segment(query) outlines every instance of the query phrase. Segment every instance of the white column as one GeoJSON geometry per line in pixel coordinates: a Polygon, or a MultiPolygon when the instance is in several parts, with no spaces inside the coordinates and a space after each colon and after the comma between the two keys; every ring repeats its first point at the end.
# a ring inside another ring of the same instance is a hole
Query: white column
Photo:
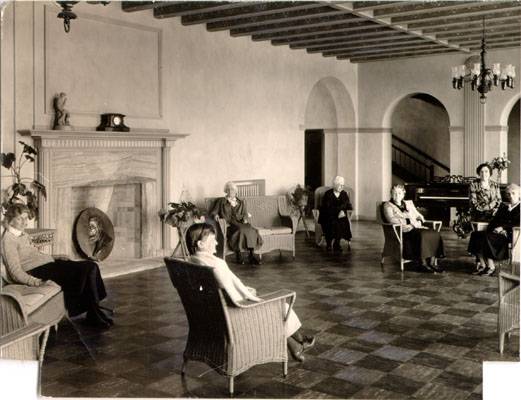
{"type": "Polygon", "coordinates": [[[460,126],[452,126],[449,128],[450,136],[450,175],[465,175],[464,156],[465,149],[464,128],[460,126]]]}
{"type": "MultiPolygon", "coordinates": [[[[491,161],[493,158],[501,156],[504,154],[506,155],[508,151],[508,126],[503,126],[500,125],[496,126],[485,126],[485,161],[491,161]]],[[[507,171],[503,171],[501,181],[501,183],[507,183],[507,171]]],[[[495,175],[493,179],[498,180],[496,175],[497,171],[495,171],[494,174],[495,175]]]]}
{"type": "Polygon", "coordinates": [[[476,166],[485,161],[484,128],[485,105],[480,103],[479,98],[479,93],[472,90],[469,83],[466,83],[464,90],[465,91],[464,104],[464,176],[474,176],[476,166]]]}

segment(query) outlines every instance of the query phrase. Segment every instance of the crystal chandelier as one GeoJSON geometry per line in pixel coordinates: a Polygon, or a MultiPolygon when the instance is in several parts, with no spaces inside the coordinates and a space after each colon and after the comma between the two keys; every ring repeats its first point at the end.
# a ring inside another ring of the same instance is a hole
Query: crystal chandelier
{"type": "Polygon", "coordinates": [[[515,68],[512,64],[507,64],[502,70],[499,62],[492,64],[492,69],[487,68],[485,60],[486,53],[485,20],[483,17],[483,33],[481,43],[481,58],[480,63],[475,63],[472,69],[468,73],[465,65],[461,65],[452,67],[452,80],[453,88],[458,90],[462,88],[464,84],[470,82],[472,90],[477,90],[480,94],[480,102],[485,105],[486,99],[486,94],[492,90],[492,85],[496,86],[500,83],[501,89],[514,88],[515,68]]]}
{"type": "MultiPolygon", "coordinates": [[[[77,4],[80,1],[55,1],[63,10],[57,15],[58,18],[62,18],[64,21],[64,29],[67,34],[70,30],[70,21],[77,18],[77,16],[72,10],[73,5],[77,4]]],[[[92,4],[101,4],[106,5],[110,3],[110,1],[87,1],[87,3],[92,4]]]]}

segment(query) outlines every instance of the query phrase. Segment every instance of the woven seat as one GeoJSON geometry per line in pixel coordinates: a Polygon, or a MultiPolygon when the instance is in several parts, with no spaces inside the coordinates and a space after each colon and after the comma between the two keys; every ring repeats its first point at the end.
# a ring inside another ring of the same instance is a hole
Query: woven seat
{"type": "MultiPolygon", "coordinates": [[[[289,204],[288,206],[286,196],[274,196],[257,196],[245,197],[244,199],[248,213],[252,215],[250,221],[251,225],[258,229],[258,231],[263,240],[263,245],[253,251],[262,258],[263,254],[276,250],[283,251],[281,250],[291,251],[294,259],[295,257],[295,235],[297,228],[297,217],[291,214],[289,204]]],[[[219,219],[219,225],[224,239],[223,252],[222,256],[224,259],[227,254],[234,254],[232,250],[228,248],[226,241],[226,237],[228,225],[223,219],[219,219]]],[[[211,210],[216,198],[205,198],[207,210],[211,210]]]]}
{"type": "Polygon", "coordinates": [[[0,297],[0,359],[28,360],[35,360],[39,362],[40,368],[43,360],[45,349],[50,327],[40,323],[34,322],[29,322],[25,313],[16,298],[7,293],[1,292],[0,297]],[[43,333],[43,339],[39,339],[43,333]]]}
{"type": "Polygon", "coordinates": [[[185,310],[189,325],[188,337],[183,357],[182,375],[184,374],[188,360],[202,361],[219,373],[229,378],[229,391],[233,395],[234,387],[234,377],[259,364],[274,362],[282,363],[283,376],[287,376],[287,346],[285,334],[285,324],[295,298],[295,293],[287,290],[281,290],[262,297],[263,301],[256,303],[249,301],[235,303],[218,287],[212,268],[197,265],[171,258],[165,258],[165,263],[171,280],[178,292],[185,310]],[[285,312],[285,305],[289,301],[289,309],[285,312]]]}

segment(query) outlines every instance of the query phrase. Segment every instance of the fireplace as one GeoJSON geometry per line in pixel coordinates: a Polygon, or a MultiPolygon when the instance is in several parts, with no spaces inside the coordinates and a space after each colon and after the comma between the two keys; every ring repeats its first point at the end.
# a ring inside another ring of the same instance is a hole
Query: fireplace
{"type": "Polygon", "coordinates": [[[170,190],[170,148],[176,140],[188,135],[173,134],[166,131],[114,132],[33,130],[21,132],[32,136],[39,151],[38,175],[47,188],[47,200],[40,203],[39,227],[56,229],[53,253],[78,257],[73,242],[73,229],[75,219],[83,209],[90,207],[98,208],[109,216],[115,228],[115,239],[114,248],[108,259],[140,258],[167,255],[170,251],[170,228],[162,225],[157,212],[167,206],[170,190]]]}

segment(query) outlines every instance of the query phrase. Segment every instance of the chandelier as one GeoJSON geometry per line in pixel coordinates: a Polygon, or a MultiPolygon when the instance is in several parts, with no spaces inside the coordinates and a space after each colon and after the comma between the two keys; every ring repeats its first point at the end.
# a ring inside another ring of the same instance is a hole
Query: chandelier
{"type": "MultiPolygon", "coordinates": [[[[56,17],[64,19],[64,29],[67,34],[70,30],[70,21],[77,18],[77,16],[72,10],[73,5],[74,5],[80,1],[57,1],[56,3],[61,6],[62,10],[56,17]]],[[[110,1],[87,1],[87,3],[92,4],[97,4],[102,3],[104,6],[110,3],[110,1]]]]}
{"type": "Polygon", "coordinates": [[[467,72],[466,65],[461,65],[452,67],[452,80],[453,88],[458,90],[462,88],[464,84],[469,82],[473,91],[476,90],[480,93],[480,103],[485,105],[486,99],[486,94],[492,90],[493,85],[497,87],[500,82],[501,89],[514,88],[515,68],[512,64],[508,64],[501,69],[500,63],[493,63],[491,69],[487,68],[485,59],[486,55],[485,20],[483,17],[483,31],[481,43],[480,63],[474,63],[473,68],[467,72]]]}

